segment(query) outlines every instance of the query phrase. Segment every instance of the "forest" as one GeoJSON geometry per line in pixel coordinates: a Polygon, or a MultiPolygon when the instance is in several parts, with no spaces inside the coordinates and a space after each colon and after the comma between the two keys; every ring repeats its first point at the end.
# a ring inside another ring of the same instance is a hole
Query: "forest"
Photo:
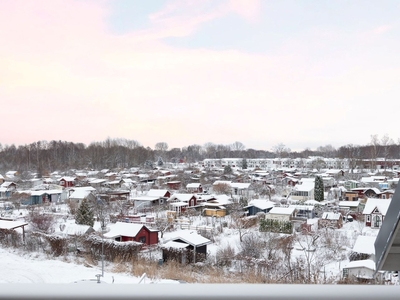
{"type": "Polygon", "coordinates": [[[39,141],[23,145],[0,145],[0,174],[13,170],[17,171],[22,175],[28,171],[34,171],[39,176],[57,170],[86,169],[108,169],[132,167],[145,167],[151,165],[160,157],[166,162],[179,163],[179,162],[194,163],[210,158],[216,159],[225,158],[307,158],[311,156],[318,156],[328,158],[346,158],[357,164],[357,160],[382,158],[387,159],[400,159],[400,144],[395,144],[391,139],[385,138],[380,139],[375,136],[368,145],[356,145],[350,144],[342,146],[337,149],[330,145],[321,146],[314,150],[307,148],[302,151],[292,151],[283,144],[279,144],[268,150],[259,150],[247,148],[240,142],[235,142],[227,145],[211,143],[201,145],[195,144],[180,148],[169,148],[167,142],[159,142],[152,148],[142,146],[138,141],[119,138],[109,138],[100,142],[93,142],[88,145],[64,141],[39,141]]]}

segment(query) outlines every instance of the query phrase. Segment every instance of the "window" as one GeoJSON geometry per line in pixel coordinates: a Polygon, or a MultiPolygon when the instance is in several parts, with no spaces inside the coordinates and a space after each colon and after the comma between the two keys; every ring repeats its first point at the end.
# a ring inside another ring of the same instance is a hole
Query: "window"
{"type": "Polygon", "coordinates": [[[370,222],[370,215],[367,215],[366,221],[369,222],[370,222]]]}
{"type": "Polygon", "coordinates": [[[145,244],[146,242],[146,237],[144,236],[140,237],[139,238],[139,242],[145,244]]]}

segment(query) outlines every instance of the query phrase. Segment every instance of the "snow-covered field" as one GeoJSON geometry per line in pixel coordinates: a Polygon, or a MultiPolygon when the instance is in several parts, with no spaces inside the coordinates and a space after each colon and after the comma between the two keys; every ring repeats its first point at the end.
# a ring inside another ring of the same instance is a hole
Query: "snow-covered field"
{"type": "MultiPolygon", "coordinates": [[[[101,274],[101,268],[89,267],[71,262],[65,262],[60,259],[48,259],[45,255],[20,253],[10,248],[0,248],[0,283],[72,283],[89,282],[87,281],[97,282],[96,274],[101,274]]],[[[137,284],[141,278],[131,276],[126,274],[114,273],[104,271],[104,277],[100,280],[106,283],[133,284],[137,284]]],[[[140,283],[155,283],[146,278],[140,283]]],[[[166,280],[162,282],[176,282],[172,280],[166,280]]]]}

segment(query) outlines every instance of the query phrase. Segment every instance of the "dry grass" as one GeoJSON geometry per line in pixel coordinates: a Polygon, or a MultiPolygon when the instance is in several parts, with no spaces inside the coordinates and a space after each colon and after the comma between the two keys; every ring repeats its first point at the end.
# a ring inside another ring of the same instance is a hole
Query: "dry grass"
{"type": "Polygon", "coordinates": [[[237,273],[229,272],[225,269],[221,267],[206,265],[182,265],[173,261],[167,262],[160,266],[155,262],[144,259],[141,259],[137,261],[132,261],[131,269],[130,273],[134,276],[139,277],[144,273],[146,273],[147,277],[153,279],[169,279],[182,280],[191,283],[221,283],[219,284],[228,283],[259,283],[274,282],[271,280],[267,280],[267,278],[261,274],[254,272],[254,270],[247,270],[241,273],[237,273]]]}

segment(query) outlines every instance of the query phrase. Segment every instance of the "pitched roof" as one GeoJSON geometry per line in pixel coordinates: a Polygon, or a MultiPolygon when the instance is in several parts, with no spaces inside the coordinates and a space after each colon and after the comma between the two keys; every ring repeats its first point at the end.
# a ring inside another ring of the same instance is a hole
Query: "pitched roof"
{"type": "Polygon", "coordinates": [[[382,215],[386,215],[388,208],[391,202],[391,199],[382,199],[368,198],[363,211],[363,214],[371,214],[376,207],[382,215]]]}
{"type": "Polygon", "coordinates": [[[134,223],[118,222],[114,223],[116,224],[111,224],[109,225],[110,229],[110,231],[104,234],[104,237],[111,238],[117,237],[120,236],[135,237],[144,226],[146,225],[134,223]]]}
{"type": "Polygon", "coordinates": [[[375,254],[375,249],[374,245],[376,238],[376,236],[358,236],[356,241],[354,245],[352,250],[355,252],[359,253],[370,254],[375,254]]]}
{"type": "Polygon", "coordinates": [[[147,196],[164,197],[165,197],[165,196],[169,191],[166,189],[151,189],[147,192],[146,196],[147,196]]]}
{"type": "Polygon", "coordinates": [[[258,208],[262,210],[274,207],[275,205],[275,203],[274,202],[263,199],[255,199],[249,202],[247,207],[253,206],[258,208]]]}
{"type": "Polygon", "coordinates": [[[198,247],[213,243],[208,239],[196,233],[196,231],[190,230],[183,230],[176,233],[177,235],[170,240],[175,241],[179,239],[190,245],[198,247]]]}

